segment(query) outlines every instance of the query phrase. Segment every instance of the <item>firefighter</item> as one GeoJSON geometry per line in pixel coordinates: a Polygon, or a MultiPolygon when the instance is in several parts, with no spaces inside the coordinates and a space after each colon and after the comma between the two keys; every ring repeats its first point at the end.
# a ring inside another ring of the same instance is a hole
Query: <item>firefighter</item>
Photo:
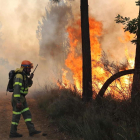
{"type": "Polygon", "coordinates": [[[33,68],[33,64],[29,61],[27,60],[23,60],[21,64],[21,67],[16,69],[15,72],[17,72],[17,73],[14,78],[14,86],[13,84],[14,90],[12,96],[11,102],[12,104],[13,109],[13,113],[11,125],[10,133],[9,137],[11,138],[16,137],[22,137],[22,135],[18,133],[17,132],[17,127],[20,119],[21,113],[23,117],[29,131],[29,135],[32,136],[35,134],[41,133],[41,131],[39,131],[35,130],[34,124],[32,122],[32,118],[31,113],[29,109],[28,104],[27,104],[25,96],[28,94],[28,88],[32,86],[33,82],[32,79],[34,75],[32,73],[30,76],[31,69],[33,68]]]}

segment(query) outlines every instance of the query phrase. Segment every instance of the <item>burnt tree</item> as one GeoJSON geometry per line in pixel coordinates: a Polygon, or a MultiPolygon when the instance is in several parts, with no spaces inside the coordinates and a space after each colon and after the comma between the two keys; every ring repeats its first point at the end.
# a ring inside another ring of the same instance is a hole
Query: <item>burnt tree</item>
{"type": "Polygon", "coordinates": [[[91,57],[90,42],[89,27],[88,10],[88,0],[81,0],[81,25],[82,41],[82,51],[83,67],[83,81],[82,79],[83,86],[83,90],[82,97],[84,101],[88,101],[92,99],[92,79],[91,62],[91,57]]]}
{"type": "Polygon", "coordinates": [[[115,80],[121,77],[122,76],[130,74],[133,74],[134,73],[134,69],[131,69],[127,70],[121,71],[113,75],[107,80],[106,81],[100,90],[97,96],[96,95],[96,99],[102,97],[103,97],[104,94],[109,85],[115,80]]]}

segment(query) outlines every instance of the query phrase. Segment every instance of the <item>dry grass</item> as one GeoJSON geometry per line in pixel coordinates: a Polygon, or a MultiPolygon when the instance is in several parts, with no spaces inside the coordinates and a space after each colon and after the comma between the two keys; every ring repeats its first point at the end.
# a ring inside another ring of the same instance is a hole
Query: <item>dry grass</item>
{"type": "Polygon", "coordinates": [[[102,104],[98,104],[94,99],[91,103],[86,103],[82,102],[80,97],[77,93],[72,91],[68,89],[59,89],[58,88],[54,89],[40,91],[40,95],[35,97],[37,100],[40,107],[46,111],[46,113],[51,123],[58,126],[59,130],[64,132],[72,136],[77,139],[83,138],[85,140],[94,140],[92,139],[99,140],[136,140],[140,139],[140,109],[139,107],[140,103],[135,104],[135,106],[132,106],[130,100],[123,100],[125,101],[117,100],[115,99],[110,96],[106,96],[102,101],[102,104]]]}

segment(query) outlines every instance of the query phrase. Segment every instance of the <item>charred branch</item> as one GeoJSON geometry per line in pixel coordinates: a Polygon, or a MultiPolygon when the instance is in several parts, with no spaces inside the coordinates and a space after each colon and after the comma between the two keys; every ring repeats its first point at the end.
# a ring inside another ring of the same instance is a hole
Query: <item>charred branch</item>
{"type": "Polygon", "coordinates": [[[121,71],[111,76],[104,84],[100,90],[96,98],[96,99],[100,97],[103,97],[104,94],[109,85],[115,80],[121,77],[122,76],[130,74],[134,74],[134,69],[131,69],[127,70],[121,71]]]}

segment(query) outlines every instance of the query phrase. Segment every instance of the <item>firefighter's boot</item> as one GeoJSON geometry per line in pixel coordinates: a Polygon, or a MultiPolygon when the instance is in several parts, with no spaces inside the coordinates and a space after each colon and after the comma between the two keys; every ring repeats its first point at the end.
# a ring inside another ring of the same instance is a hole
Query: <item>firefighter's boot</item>
{"type": "Polygon", "coordinates": [[[28,134],[31,136],[35,135],[33,134],[38,134],[42,132],[40,131],[35,130],[32,132],[28,134]]]}
{"type": "Polygon", "coordinates": [[[18,137],[22,137],[22,135],[18,133],[17,132],[17,125],[11,124],[11,128],[9,137],[11,138],[18,137]]]}
{"type": "Polygon", "coordinates": [[[11,138],[22,137],[22,134],[16,133],[10,133],[9,137],[11,138]]]}

